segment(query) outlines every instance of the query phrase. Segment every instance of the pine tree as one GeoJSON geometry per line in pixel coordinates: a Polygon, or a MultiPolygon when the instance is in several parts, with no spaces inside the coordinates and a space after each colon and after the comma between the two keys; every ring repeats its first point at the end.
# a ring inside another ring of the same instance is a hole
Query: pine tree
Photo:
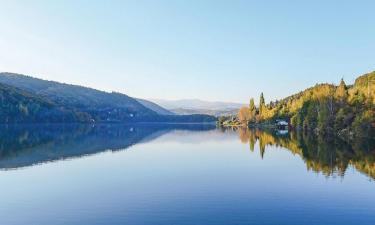
{"type": "Polygon", "coordinates": [[[260,102],[259,106],[266,104],[265,103],[265,99],[264,98],[263,91],[260,96],[260,102]]]}
{"type": "Polygon", "coordinates": [[[259,110],[259,114],[260,120],[262,120],[264,115],[263,115],[265,112],[266,107],[265,105],[265,101],[263,93],[263,91],[260,96],[259,110]]]}
{"type": "Polygon", "coordinates": [[[253,97],[252,99],[251,97],[249,106],[250,116],[250,120],[252,123],[255,119],[256,113],[256,107],[254,101],[253,97]]]}
{"type": "Polygon", "coordinates": [[[347,87],[343,79],[341,79],[340,83],[336,90],[335,95],[336,99],[337,99],[342,102],[346,101],[348,97],[348,92],[347,87]]]}

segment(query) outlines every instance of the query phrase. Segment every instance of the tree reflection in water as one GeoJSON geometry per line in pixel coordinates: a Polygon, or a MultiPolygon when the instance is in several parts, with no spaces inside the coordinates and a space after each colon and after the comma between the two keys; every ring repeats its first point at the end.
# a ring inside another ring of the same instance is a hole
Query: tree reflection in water
{"type": "MultiPolygon", "coordinates": [[[[215,125],[188,125],[184,124],[144,125],[113,125],[109,124],[95,125],[67,124],[63,125],[0,126],[0,169],[14,169],[46,162],[84,156],[99,153],[105,151],[115,151],[127,149],[135,144],[150,141],[174,130],[184,130],[198,132],[210,131],[215,129],[215,125]]],[[[248,144],[252,152],[258,144],[261,158],[267,157],[266,151],[270,149],[266,146],[278,146],[288,150],[294,154],[299,155],[306,165],[308,170],[322,173],[328,176],[343,176],[350,165],[375,180],[375,140],[358,140],[348,142],[337,138],[328,140],[304,133],[298,133],[292,132],[280,135],[277,131],[241,128],[237,129],[233,128],[229,129],[219,128],[224,132],[232,133],[237,132],[242,143],[248,144]]]]}
{"type": "Polygon", "coordinates": [[[282,147],[288,150],[294,154],[299,155],[306,165],[308,170],[311,170],[329,176],[344,176],[346,171],[349,166],[351,166],[375,180],[375,139],[357,139],[353,141],[347,141],[337,138],[332,138],[328,140],[311,134],[295,132],[291,132],[281,135],[275,130],[264,130],[256,129],[238,128],[237,131],[241,142],[249,144],[249,149],[253,152],[257,143],[259,146],[260,155],[263,159],[268,146],[282,147]]]}
{"type": "Polygon", "coordinates": [[[61,160],[95,154],[105,151],[115,151],[124,150],[138,143],[147,142],[152,140],[174,130],[203,131],[211,130],[215,129],[215,125],[205,124],[127,124],[98,124],[94,125],[80,124],[54,124],[50,125],[4,125],[0,126],[0,169],[14,169],[52,161],[61,160]]]}

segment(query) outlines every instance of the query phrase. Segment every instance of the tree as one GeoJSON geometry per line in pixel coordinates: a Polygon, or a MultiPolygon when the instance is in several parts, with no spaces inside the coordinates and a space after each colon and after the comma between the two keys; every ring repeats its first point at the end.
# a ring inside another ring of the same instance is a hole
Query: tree
{"type": "Polygon", "coordinates": [[[249,110],[250,117],[249,120],[250,122],[254,122],[255,121],[256,113],[256,107],[254,101],[254,99],[252,98],[250,99],[249,110]]]}
{"type": "Polygon", "coordinates": [[[358,136],[371,136],[375,131],[375,87],[369,91],[369,80],[375,80],[375,70],[374,72],[357,78],[353,85],[347,86],[342,78],[338,86],[331,84],[325,83],[317,85],[278,101],[270,102],[267,106],[262,92],[259,101],[259,106],[255,107],[254,100],[250,98],[249,110],[249,118],[251,119],[246,120],[247,114],[245,110],[241,111],[242,120],[258,123],[267,124],[271,123],[276,119],[284,119],[289,121],[294,127],[306,131],[310,131],[329,137],[331,133],[332,135],[352,134],[351,137],[358,136]]]}
{"type": "Polygon", "coordinates": [[[301,111],[304,111],[305,115],[303,123],[303,128],[307,130],[313,130],[316,128],[317,124],[318,110],[317,111],[318,105],[316,102],[306,102],[304,106],[305,108],[306,109],[301,111]]]}
{"type": "Polygon", "coordinates": [[[341,79],[340,83],[336,90],[335,94],[335,98],[341,102],[345,102],[347,100],[348,96],[348,92],[347,87],[343,79],[341,79]]]}
{"type": "Polygon", "coordinates": [[[259,119],[262,120],[264,115],[265,109],[266,111],[265,101],[263,93],[263,91],[260,96],[259,111],[259,119]]]}
{"type": "Polygon", "coordinates": [[[250,112],[248,107],[243,107],[239,110],[238,114],[238,118],[240,122],[240,123],[245,124],[247,124],[250,119],[250,112]]]}
{"type": "Polygon", "coordinates": [[[260,102],[259,106],[264,105],[265,105],[265,101],[263,93],[263,91],[260,96],[260,102]]]}
{"type": "Polygon", "coordinates": [[[222,116],[221,115],[218,119],[218,123],[220,126],[224,124],[224,122],[228,119],[226,117],[222,116]]]}

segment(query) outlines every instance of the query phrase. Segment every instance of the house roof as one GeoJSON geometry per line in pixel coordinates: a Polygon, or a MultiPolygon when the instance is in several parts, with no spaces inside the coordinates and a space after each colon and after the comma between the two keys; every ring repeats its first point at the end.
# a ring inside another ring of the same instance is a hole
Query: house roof
{"type": "Polygon", "coordinates": [[[282,121],[278,121],[277,124],[278,125],[286,125],[284,126],[288,125],[288,122],[281,120],[282,121]]]}

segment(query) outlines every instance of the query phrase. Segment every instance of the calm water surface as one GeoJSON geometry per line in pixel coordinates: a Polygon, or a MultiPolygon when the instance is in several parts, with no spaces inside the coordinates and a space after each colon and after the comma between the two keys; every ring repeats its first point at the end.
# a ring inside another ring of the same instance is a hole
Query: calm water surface
{"type": "Polygon", "coordinates": [[[188,225],[205,224],[209,225],[266,224],[310,225],[321,224],[375,224],[375,149],[373,141],[363,140],[350,144],[337,140],[323,141],[309,136],[250,130],[219,130],[212,126],[184,125],[144,126],[116,125],[87,126],[69,125],[48,126],[0,126],[0,224],[15,225],[124,224],[138,225],[145,224],[184,224],[188,225]]]}

